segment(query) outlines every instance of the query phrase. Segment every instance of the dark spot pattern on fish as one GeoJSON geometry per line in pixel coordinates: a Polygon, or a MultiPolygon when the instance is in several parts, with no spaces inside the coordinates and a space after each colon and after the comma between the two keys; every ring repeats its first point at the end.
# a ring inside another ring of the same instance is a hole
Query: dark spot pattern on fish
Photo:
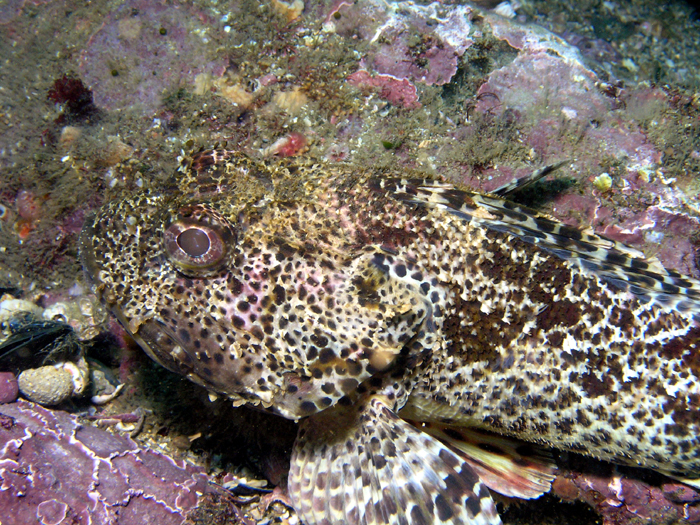
{"type": "MultiPolygon", "coordinates": [[[[376,170],[288,161],[266,164],[229,151],[200,152],[183,164],[173,181],[179,191],[155,195],[140,194],[106,206],[85,228],[81,238],[81,257],[97,291],[126,328],[155,360],[237,403],[253,405],[302,422],[293,457],[289,494],[306,523],[399,523],[399,512],[425,523],[500,523],[487,487],[468,461],[469,452],[452,452],[469,427],[618,462],[700,478],[700,306],[700,284],[616,242],[568,227],[519,205],[427,178],[404,178],[376,170]],[[447,423],[458,430],[443,432],[430,425],[447,423]]],[[[529,497],[544,491],[551,472],[541,465],[543,486],[530,479],[529,497]]],[[[531,463],[524,460],[509,465],[514,471],[531,463]]],[[[487,456],[500,448],[481,447],[487,456]]]]}

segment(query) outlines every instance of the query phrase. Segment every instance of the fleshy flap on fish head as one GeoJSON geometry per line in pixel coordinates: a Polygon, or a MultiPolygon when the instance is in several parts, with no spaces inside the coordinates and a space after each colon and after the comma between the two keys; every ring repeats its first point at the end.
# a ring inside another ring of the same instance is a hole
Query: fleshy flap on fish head
{"type": "Polygon", "coordinates": [[[365,380],[392,367],[402,354],[422,352],[417,340],[430,331],[430,306],[415,285],[400,279],[392,269],[397,263],[389,252],[357,242],[331,203],[333,197],[314,180],[313,173],[300,174],[283,168],[277,172],[244,158],[237,164],[237,158],[212,159],[198,157],[191,162],[180,180],[180,194],[173,196],[139,195],[108,205],[85,225],[81,240],[81,257],[96,290],[128,331],[156,361],[215,392],[229,395],[235,403],[256,405],[294,419],[322,411],[353,391],[365,380]]]}

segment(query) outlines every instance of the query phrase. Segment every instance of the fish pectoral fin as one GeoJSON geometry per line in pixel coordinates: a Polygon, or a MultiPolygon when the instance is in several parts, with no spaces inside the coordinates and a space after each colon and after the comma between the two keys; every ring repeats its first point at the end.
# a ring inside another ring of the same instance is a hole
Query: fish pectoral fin
{"type": "Polygon", "coordinates": [[[477,430],[435,423],[413,423],[421,430],[457,450],[489,489],[506,496],[524,499],[534,499],[549,491],[556,476],[557,467],[550,452],[545,449],[513,439],[477,430]]]}
{"type": "Polygon", "coordinates": [[[335,407],[302,421],[293,451],[289,482],[289,494],[295,509],[307,525],[328,524],[362,524],[371,525],[409,523],[449,523],[455,525],[499,525],[501,521],[487,488],[464,459],[442,443],[401,419],[388,407],[381,396],[372,396],[357,405],[335,407]]]}

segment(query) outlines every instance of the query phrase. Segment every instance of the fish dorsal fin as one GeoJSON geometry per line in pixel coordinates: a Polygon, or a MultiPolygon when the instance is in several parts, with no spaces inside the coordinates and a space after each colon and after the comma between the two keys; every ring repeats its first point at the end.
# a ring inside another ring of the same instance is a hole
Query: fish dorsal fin
{"type": "Polygon", "coordinates": [[[485,195],[459,189],[446,183],[422,179],[385,181],[384,186],[398,198],[421,206],[444,210],[478,227],[511,235],[569,262],[587,272],[595,274],[606,281],[637,296],[643,302],[653,301],[666,308],[690,313],[700,320],[700,281],[663,268],[656,258],[646,259],[643,253],[616,241],[566,225],[533,210],[493,195],[485,195]]]}
{"type": "Polygon", "coordinates": [[[566,160],[550,165],[548,165],[536,170],[525,176],[518,179],[514,179],[492,191],[491,194],[505,198],[529,187],[547,175],[570,161],[566,160]]]}
{"type": "Polygon", "coordinates": [[[502,524],[487,488],[462,457],[440,442],[399,418],[381,396],[373,396],[347,407],[335,407],[303,421],[294,447],[289,482],[289,495],[302,520],[309,525],[385,525],[397,525],[401,523],[419,523],[465,525],[496,525],[502,524]]]}
{"type": "Polygon", "coordinates": [[[417,427],[458,451],[488,488],[505,496],[526,499],[535,499],[550,490],[557,468],[550,452],[545,449],[513,439],[474,429],[437,423],[427,423],[411,422],[417,427]]]}

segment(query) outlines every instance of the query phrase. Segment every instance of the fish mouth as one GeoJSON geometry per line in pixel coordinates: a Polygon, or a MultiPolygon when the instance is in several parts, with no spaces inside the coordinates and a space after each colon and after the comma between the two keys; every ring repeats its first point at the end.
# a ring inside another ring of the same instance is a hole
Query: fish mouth
{"type": "MultiPolygon", "coordinates": [[[[185,350],[185,346],[167,329],[166,325],[154,318],[140,323],[137,330],[126,329],[129,333],[151,358],[165,368],[173,372],[191,377],[194,366],[192,358],[185,350]]],[[[121,312],[111,309],[124,327],[130,327],[130,325],[121,312]]]]}
{"type": "MultiPolygon", "coordinates": [[[[202,373],[204,369],[202,363],[193,357],[188,350],[189,346],[182,341],[162,322],[156,319],[150,319],[141,323],[135,333],[127,329],[134,339],[154,361],[172,372],[185,376],[191,381],[203,387],[212,393],[225,395],[233,402],[233,406],[240,406],[244,405],[280,415],[289,419],[298,419],[298,415],[294,412],[287,411],[283,408],[278,409],[272,392],[263,393],[255,390],[255,382],[249,379],[240,379],[234,382],[225,373],[223,383],[221,374],[213,373],[207,380],[207,374],[202,373]]],[[[125,320],[119,313],[115,312],[121,323],[126,327],[125,320]]],[[[240,378],[239,373],[233,372],[234,377],[240,378]]]]}

